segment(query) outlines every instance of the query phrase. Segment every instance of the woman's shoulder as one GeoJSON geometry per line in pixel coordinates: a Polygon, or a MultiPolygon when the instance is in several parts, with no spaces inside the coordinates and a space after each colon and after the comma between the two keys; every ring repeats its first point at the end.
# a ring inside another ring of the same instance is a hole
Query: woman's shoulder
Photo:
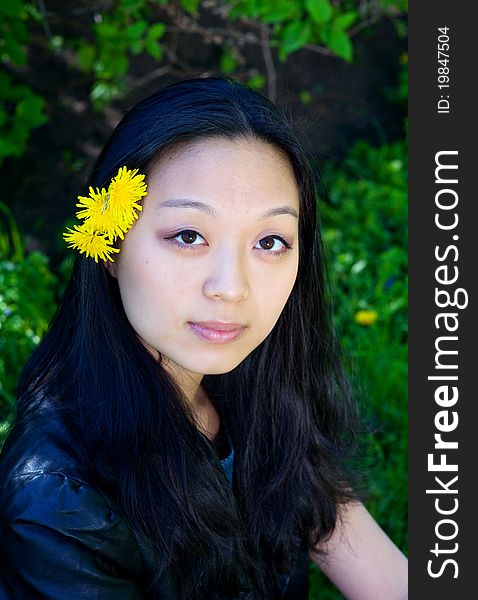
{"type": "Polygon", "coordinates": [[[65,477],[81,479],[82,468],[81,463],[75,455],[67,430],[62,420],[59,410],[52,404],[45,402],[39,409],[19,422],[15,423],[8,435],[0,456],[0,490],[14,480],[29,481],[34,475],[63,473],[65,477]]]}
{"type": "Polygon", "coordinates": [[[2,541],[0,552],[0,579],[7,582],[11,589],[22,589],[34,585],[38,592],[47,593],[48,597],[57,598],[55,588],[81,594],[81,585],[110,589],[118,586],[129,593],[135,588],[132,582],[142,570],[142,557],[135,537],[108,498],[82,475],[81,467],[68,446],[68,440],[61,423],[53,413],[45,418],[33,419],[26,424],[13,429],[7,440],[0,458],[0,537],[2,541]]]}
{"type": "Polygon", "coordinates": [[[75,455],[60,416],[56,411],[50,410],[38,414],[13,428],[6,441],[0,457],[0,519],[3,531],[5,526],[12,527],[21,522],[26,534],[25,523],[37,524],[73,537],[80,535],[85,543],[90,534],[108,533],[111,543],[118,543],[123,539],[127,542],[131,540],[127,529],[117,513],[111,500],[86,478],[81,463],[75,455]]]}
{"type": "Polygon", "coordinates": [[[0,591],[4,585],[12,597],[46,597],[54,599],[69,597],[99,597],[111,599],[142,598],[139,583],[143,566],[142,557],[135,538],[122,518],[115,512],[101,493],[83,481],[68,473],[40,471],[24,471],[10,478],[6,484],[2,484],[0,494],[0,536],[2,540],[0,551],[0,591]]]}
{"type": "MultiPolygon", "coordinates": [[[[60,536],[96,550],[101,547],[102,551],[109,555],[121,556],[121,553],[136,546],[135,540],[126,524],[102,493],[84,481],[64,472],[37,471],[18,474],[2,484],[0,493],[1,497],[0,524],[3,542],[10,539],[9,532],[25,542],[34,542],[44,532],[55,532],[60,536]]],[[[133,558],[130,554],[128,561],[133,558]]]]}

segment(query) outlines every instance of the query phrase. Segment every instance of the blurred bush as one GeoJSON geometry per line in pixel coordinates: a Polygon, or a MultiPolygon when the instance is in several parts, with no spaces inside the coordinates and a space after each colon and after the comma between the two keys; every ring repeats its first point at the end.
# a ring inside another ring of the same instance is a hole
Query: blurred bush
{"type": "MultiPolygon", "coordinates": [[[[375,148],[365,142],[358,142],[340,165],[326,165],[322,178],[328,190],[319,204],[324,236],[329,252],[329,269],[334,297],[336,326],[345,354],[346,362],[355,394],[372,432],[367,436],[365,464],[369,493],[367,507],[386,532],[403,551],[407,551],[407,430],[407,355],[407,222],[407,148],[405,140],[375,148]]],[[[311,600],[335,600],[343,597],[325,578],[313,564],[311,570],[311,600]]]]}
{"type": "Polygon", "coordinates": [[[25,255],[23,244],[12,214],[8,207],[0,202],[0,287],[0,448],[2,444],[10,422],[10,417],[15,401],[15,392],[21,370],[27,358],[40,341],[56,308],[58,279],[49,269],[47,256],[36,250],[25,255]]]}
{"type": "Polygon", "coordinates": [[[400,141],[377,148],[365,142],[358,142],[349,155],[339,166],[328,166],[324,171],[324,180],[331,188],[326,201],[322,202],[320,209],[326,243],[330,252],[331,279],[336,295],[336,325],[348,349],[352,352],[356,344],[349,345],[350,338],[365,332],[368,338],[370,331],[357,326],[357,315],[359,311],[372,310],[377,312],[376,319],[381,329],[386,330],[402,341],[406,341],[407,323],[407,163],[407,149],[405,141],[400,141]]]}
{"type": "Polygon", "coordinates": [[[0,73],[0,166],[6,156],[19,157],[23,154],[32,129],[46,123],[48,119],[44,111],[44,98],[34,93],[30,87],[19,82],[14,70],[23,67],[27,61],[26,47],[30,37],[27,23],[31,20],[40,20],[41,16],[37,9],[31,4],[22,0],[1,0],[0,5],[0,73]],[[7,71],[6,66],[11,68],[7,71]]]}
{"type": "Polygon", "coordinates": [[[205,46],[212,45],[221,49],[217,67],[224,73],[244,81],[254,88],[264,88],[268,83],[270,99],[275,101],[275,79],[274,56],[283,64],[291,54],[302,49],[328,56],[338,57],[350,63],[354,58],[353,36],[385,19],[393,23],[397,35],[404,37],[406,33],[407,0],[379,0],[358,3],[354,0],[275,0],[235,0],[226,3],[194,0],[115,0],[105,3],[78,2],[66,9],[63,3],[50,2],[47,9],[44,3],[25,0],[1,0],[0,5],[0,166],[6,157],[19,157],[24,153],[31,130],[49,121],[44,99],[24,81],[28,68],[29,53],[34,49],[33,43],[40,43],[53,56],[62,56],[65,62],[73,65],[88,77],[91,104],[99,111],[131,89],[131,65],[134,57],[143,56],[153,60],[148,77],[182,69],[181,75],[192,74],[191,66],[183,64],[176,54],[178,33],[198,35],[205,46]],[[266,57],[267,77],[256,68],[246,69],[246,48],[260,45],[266,57]],[[206,24],[211,18],[221,18],[221,26],[209,28],[206,24]],[[56,31],[62,31],[53,35],[51,23],[56,31]]]}
{"type": "MultiPolygon", "coordinates": [[[[293,2],[286,0],[235,0],[225,3],[194,0],[117,0],[111,3],[107,13],[91,6],[92,24],[87,37],[57,38],[56,47],[59,52],[64,45],[74,50],[79,67],[93,78],[90,97],[95,107],[99,110],[125,91],[126,78],[133,57],[146,54],[165,66],[179,63],[175,54],[175,46],[165,34],[171,31],[192,32],[201,37],[205,46],[212,44],[221,46],[220,69],[234,77],[244,64],[244,45],[259,44],[276,54],[280,62],[285,62],[289,55],[303,48],[340,58],[351,63],[354,57],[353,36],[362,29],[371,26],[385,17],[394,23],[398,35],[405,35],[406,23],[403,17],[408,11],[406,0],[363,2],[358,6],[354,0],[300,0],[293,2]],[[208,13],[222,17],[224,27],[204,27],[200,17],[208,13]]],[[[263,87],[266,79],[257,72],[248,78],[247,83],[253,87],[263,87]]]]}

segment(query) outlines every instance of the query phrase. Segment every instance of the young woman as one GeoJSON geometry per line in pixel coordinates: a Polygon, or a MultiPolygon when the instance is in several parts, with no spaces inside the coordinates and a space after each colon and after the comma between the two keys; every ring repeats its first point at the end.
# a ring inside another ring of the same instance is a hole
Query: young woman
{"type": "Polygon", "coordinates": [[[94,166],[89,197],[80,197],[78,217],[86,220],[64,236],[77,251],[70,280],[50,329],[27,363],[20,379],[15,421],[0,458],[0,572],[5,598],[197,599],[307,599],[309,559],[315,561],[350,600],[401,600],[406,597],[406,559],[360,504],[355,480],[345,466],[356,443],[357,419],[331,325],[313,173],[292,128],[264,96],[227,78],[213,77],[183,81],[163,89],[133,108],[116,128],[94,166]]]}

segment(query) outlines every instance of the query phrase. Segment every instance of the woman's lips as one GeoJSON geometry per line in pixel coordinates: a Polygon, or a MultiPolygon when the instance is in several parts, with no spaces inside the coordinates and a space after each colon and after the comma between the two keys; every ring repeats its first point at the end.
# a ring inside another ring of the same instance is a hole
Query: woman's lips
{"type": "Polygon", "coordinates": [[[239,337],[246,327],[247,326],[235,323],[224,323],[212,321],[206,322],[188,322],[191,329],[197,336],[204,340],[214,343],[226,343],[234,340],[239,337]]]}

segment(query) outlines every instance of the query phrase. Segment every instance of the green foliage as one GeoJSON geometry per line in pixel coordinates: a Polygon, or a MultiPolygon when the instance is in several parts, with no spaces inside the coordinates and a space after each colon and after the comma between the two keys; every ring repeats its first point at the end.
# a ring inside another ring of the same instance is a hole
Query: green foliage
{"type": "Polygon", "coordinates": [[[237,69],[238,63],[236,56],[232,48],[226,47],[223,51],[220,58],[219,64],[221,72],[228,74],[232,73],[237,69]]]}
{"type": "Polygon", "coordinates": [[[12,214],[4,204],[0,202],[0,213],[3,217],[0,223],[0,447],[6,434],[15,400],[15,392],[21,370],[27,358],[38,344],[46,330],[56,304],[57,279],[48,268],[48,259],[45,254],[35,251],[25,255],[22,241],[12,214]]]}
{"type": "Polygon", "coordinates": [[[324,178],[327,183],[332,182],[328,201],[322,204],[321,213],[324,221],[325,237],[334,261],[333,278],[334,287],[343,293],[336,313],[338,329],[347,333],[357,311],[361,309],[372,309],[378,312],[381,323],[402,333],[406,331],[407,316],[405,311],[407,282],[407,205],[406,201],[407,167],[406,142],[401,141],[375,149],[366,142],[358,142],[338,170],[331,168],[325,171],[324,178]]]}
{"type": "MultiPolygon", "coordinates": [[[[93,9],[91,29],[79,38],[64,38],[60,35],[50,35],[45,44],[53,54],[61,54],[73,50],[77,67],[92,79],[90,97],[94,108],[100,110],[127,91],[126,79],[130,69],[132,57],[145,54],[159,62],[171,59],[171,48],[167,47],[165,19],[183,21],[179,29],[184,28],[184,18],[194,22],[199,18],[200,0],[181,0],[177,3],[172,0],[111,0],[107,12],[93,9]],[[164,10],[174,4],[174,12],[164,10]]],[[[222,13],[226,20],[252,20],[270,27],[270,45],[276,49],[279,60],[284,63],[289,55],[307,46],[320,46],[326,51],[348,62],[353,62],[352,27],[361,25],[355,1],[351,0],[299,0],[295,2],[284,0],[233,0],[222,13]]],[[[7,156],[22,156],[31,130],[47,121],[43,100],[28,87],[16,84],[14,77],[8,69],[0,73],[0,161],[7,156]]],[[[6,65],[25,66],[30,38],[28,22],[41,22],[45,28],[49,27],[45,17],[33,3],[23,0],[4,0],[0,5],[0,57],[6,65]]],[[[360,15],[361,20],[374,22],[385,16],[390,17],[399,29],[407,29],[403,19],[398,18],[406,12],[407,4],[405,0],[395,1],[381,0],[366,5],[366,12],[360,15]]],[[[241,64],[236,37],[230,36],[216,66],[224,73],[233,75],[241,64]]],[[[264,87],[255,76],[251,82],[257,89],[264,87]]],[[[172,29],[178,28],[174,21],[172,29]]]]}
{"type": "Polygon", "coordinates": [[[389,89],[385,89],[385,95],[388,101],[399,104],[402,108],[405,114],[407,113],[408,93],[408,53],[403,53],[400,57],[399,62],[400,68],[399,66],[398,82],[396,86],[389,89]]]}
{"type": "Polygon", "coordinates": [[[408,0],[379,0],[379,3],[382,7],[395,9],[397,11],[408,11],[408,0]]]}
{"type": "Polygon", "coordinates": [[[305,0],[305,7],[307,11],[310,15],[313,21],[319,25],[322,25],[329,22],[333,14],[332,4],[331,6],[330,0],[305,0]]]}
{"type": "MultiPolygon", "coordinates": [[[[84,72],[93,75],[91,98],[95,107],[99,110],[125,91],[125,77],[129,68],[131,56],[146,53],[159,62],[165,54],[163,43],[167,25],[157,20],[158,6],[170,4],[171,0],[115,0],[107,13],[97,14],[90,39],[82,38],[67,42],[75,51],[78,65],[84,72]]],[[[359,15],[350,1],[332,2],[328,0],[300,0],[294,3],[287,0],[237,0],[228,6],[227,18],[232,21],[240,19],[251,19],[257,22],[272,26],[270,45],[277,49],[279,61],[285,62],[288,56],[309,44],[322,46],[333,54],[348,62],[353,62],[353,47],[350,34],[350,28],[358,22],[359,15]]],[[[221,55],[218,67],[224,73],[233,75],[239,64],[232,47],[226,47],[221,55]]],[[[200,2],[196,0],[180,0],[179,7],[187,16],[198,17],[200,2]]],[[[380,15],[401,14],[394,6],[390,7],[385,3],[374,8],[380,15]]]]}
{"type": "MultiPolygon", "coordinates": [[[[364,142],[358,142],[340,165],[327,165],[322,176],[329,189],[319,208],[325,240],[329,250],[329,267],[335,307],[335,317],[354,391],[366,419],[375,431],[367,437],[369,499],[366,506],[391,538],[405,551],[407,547],[406,513],[407,507],[407,149],[405,140],[375,148],[364,142]],[[362,321],[356,315],[365,310],[370,318],[362,321]]],[[[342,597],[313,564],[311,568],[311,600],[336,600],[342,597]]]]}
{"type": "Polygon", "coordinates": [[[247,81],[247,85],[253,89],[260,90],[264,88],[266,82],[266,78],[262,75],[254,75],[247,81]]]}
{"type": "Polygon", "coordinates": [[[13,215],[8,207],[4,203],[0,202],[0,214],[2,218],[0,221],[0,259],[10,256],[14,260],[21,260],[24,254],[23,240],[17,226],[13,215]]]}
{"type": "Polygon", "coordinates": [[[4,0],[0,5],[0,30],[1,40],[0,45],[1,59],[17,65],[24,65],[26,62],[26,54],[24,46],[28,39],[28,32],[25,23],[28,16],[25,10],[24,3],[20,0],[4,0]]]}
{"type": "Polygon", "coordinates": [[[336,55],[351,63],[353,59],[353,49],[348,31],[358,18],[357,11],[348,10],[345,2],[333,3],[329,0],[303,0],[296,2],[290,2],[286,0],[278,0],[274,2],[267,0],[239,0],[232,3],[232,7],[229,13],[229,18],[233,19],[244,18],[251,18],[267,24],[274,24],[272,44],[278,48],[279,61],[284,62],[290,54],[304,47],[309,43],[323,45],[336,55]]]}
{"type": "MultiPolygon", "coordinates": [[[[90,41],[82,38],[68,42],[76,52],[77,63],[81,70],[94,76],[94,80],[90,94],[94,107],[99,110],[116,98],[125,88],[125,76],[128,72],[131,56],[145,53],[158,61],[162,59],[163,49],[160,41],[166,31],[166,25],[161,22],[150,22],[151,4],[158,3],[144,0],[118,0],[109,12],[98,15],[92,29],[94,40],[90,41]]],[[[180,3],[187,12],[194,12],[197,1],[184,1],[180,3]]]]}
{"type": "Polygon", "coordinates": [[[180,0],[179,2],[182,8],[187,12],[191,14],[197,14],[198,9],[200,2],[199,0],[180,0]]]}
{"type": "Polygon", "coordinates": [[[299,97],[302,103],[302,104],[306,105],[306,106],[311,104],[312,100],[312,96],[309,90],[301,90],[299,94],[299,97]]]}
{"type": "Polygon", "coordinates": [[[311,25],[310,21],[304,21],[299,19],[287,23],[280,31],[280,42],[278,54],[280,60],[284,62],[288,55],[306,45],[311,37],[311,25]]]}
{"type": "Polygon", "coordinates": [[[38,20],[39,16],[35,8],[21,0],[1,0],[0,5],[0,60],[3,65],[0,71],[0,166],[6,157],[12,156],[17,157],[21,156],[24,152],[32,129],[43,124],[48,120],[44,112],[44,100],[33,92],[31,88],[16,82],[16,76],[9,72],[8,67],[25,65],[27,61],[26,46],[29,40],[29,34],[27,24],[29,19],[34,18],[38,20]]]}

